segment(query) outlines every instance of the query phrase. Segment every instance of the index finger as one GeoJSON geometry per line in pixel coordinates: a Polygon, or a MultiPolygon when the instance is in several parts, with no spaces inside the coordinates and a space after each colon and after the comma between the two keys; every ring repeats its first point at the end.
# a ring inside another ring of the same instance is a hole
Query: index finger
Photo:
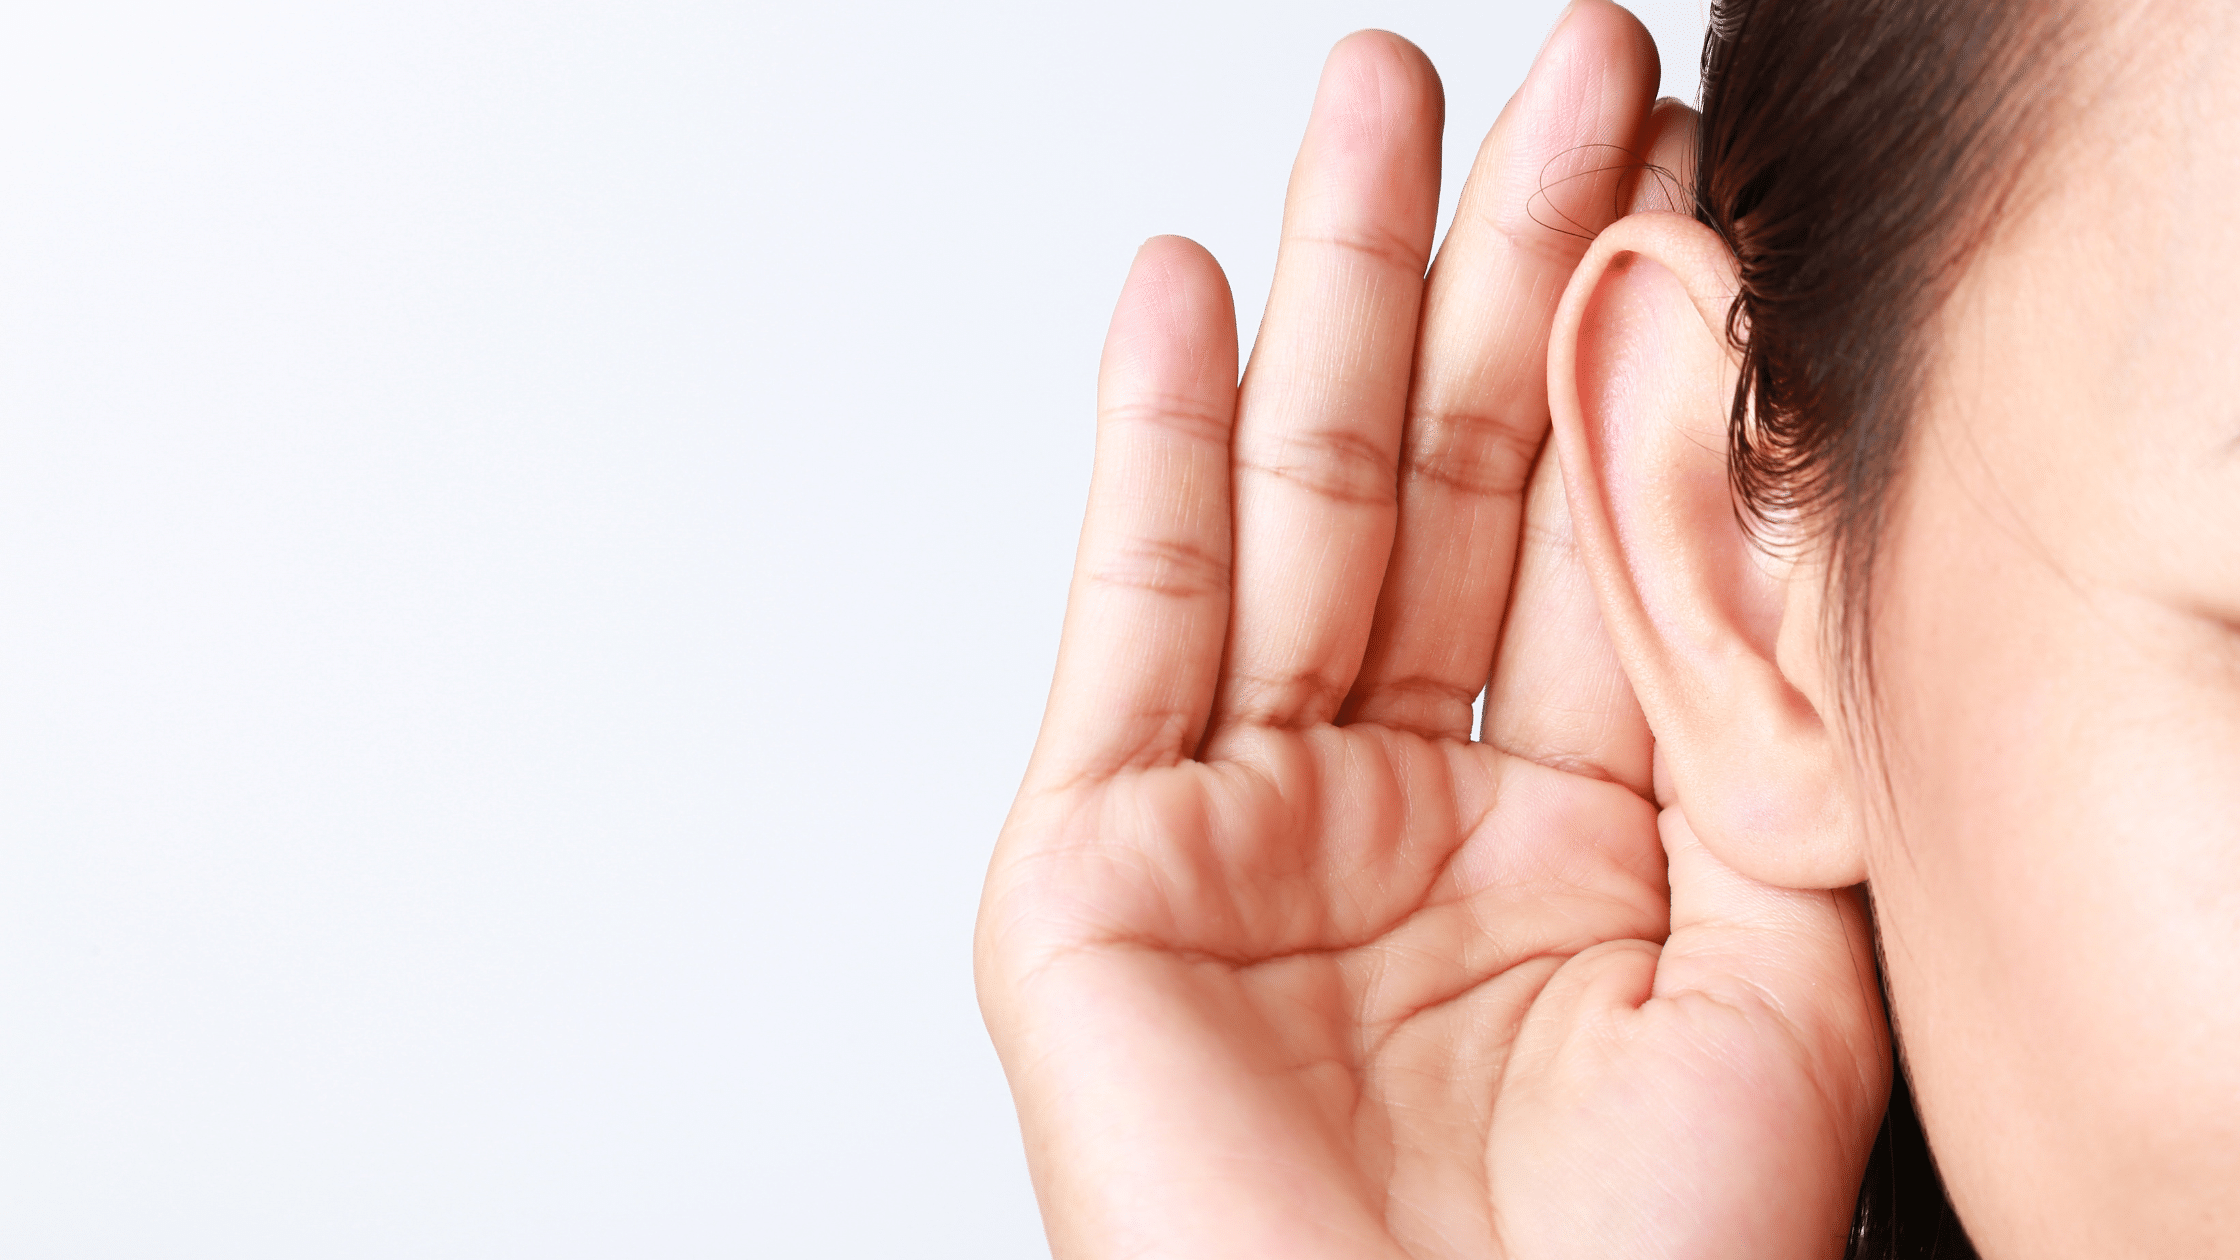
{"type": "MultiPolygon", "coordinates": [[[[1596,596],[1575,549],[1558,461],[1552,448],[1544,452],[1533,480],[1509,610],[1486,695],[1483,739],[1501,750],[1555,767],[1623,783],[1646,798],[1651,795],[1653,746],[1647,723],[1603,625],[1596,596]]],[[[1661,101],[1652,114],[1649,159],[1655,177],[1641,179],[1634,192],[1631,211],[1683,209],[1691,182],[1696,111],[1676,101],[1661,101]]]]}

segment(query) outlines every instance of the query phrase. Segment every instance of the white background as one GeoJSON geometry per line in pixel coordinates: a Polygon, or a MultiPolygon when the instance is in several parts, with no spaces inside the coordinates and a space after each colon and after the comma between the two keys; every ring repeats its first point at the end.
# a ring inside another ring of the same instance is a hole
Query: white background
{"type": "MultiPolygon", "coordinates": [[[[969,930],[982,867],[1038,720],[1088,464],[1093,371],[1108,306],[1137,242],[1162,230],[1198,236],[1228,264],[1248,331],[1267,286],[1285,172],[1326,46],[1352,28],[1381,24],[1417,39],[1447,75],[1450,168],[1460,171],[1556,14],[1548,0],[877,4],[381,2],[303,5],[14,3],[0,29],[0,1254],[9,1257],[1030,1257],[1044,1253],[1006,1093],[970,996],[969,930]]],[[[1700,0],[1643,5],[1666,53],[1666,92],[1692,97],[1700,0]]]]}

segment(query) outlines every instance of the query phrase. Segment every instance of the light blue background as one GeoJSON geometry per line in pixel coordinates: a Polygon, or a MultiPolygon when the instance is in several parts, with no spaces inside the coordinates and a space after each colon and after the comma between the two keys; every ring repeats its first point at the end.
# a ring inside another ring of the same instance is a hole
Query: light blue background
{"type": "MultiPolygon", "coordinates": [[[[1248,331],[1266,290],[1285,172],[1325,48],[1351,28],[1381,24],[1416,38],[1448,76],[1451,167],[1459,173],[1555,15],[1554,3],[556,4],[391,1],[375,4],[16,4],[0,34],[0,1256],[77,1257],[1030,1257],[1044,1253],[1007,1096],[971,997],[968,938],[980,874],[1038,720],[1088,464],[1094,362],[1111,299],[1137,242],[1162,230],[1198,236],[1229,265],[1248,331]]],[[[1692,96],[1698,0],[1645,6],[1666,50],[1668,91],[1692,96]]]]}

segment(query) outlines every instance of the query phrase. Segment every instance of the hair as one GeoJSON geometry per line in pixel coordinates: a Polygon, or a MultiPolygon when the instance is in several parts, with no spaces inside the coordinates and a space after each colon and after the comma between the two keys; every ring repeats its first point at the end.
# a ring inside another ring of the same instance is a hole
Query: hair
{"type": "MultiPolygon", "coordinates": [[[[1963,268],[1999,222],[2017,209],[2030,154],[2047,138],[2073,0],[1714,0],[1703,58],[1694,215],[1721,235],[1739,262],[1740,285],[1726,324],[1741,365],[1729,416],[1730,476],[1742,523],[1766,546],[1812,544],[1829,586],[1824,637],[1843,670],[1840,717],[1863,753],[1873,753],[1872,582],[1906,461],[1910,423],[1921,400],[1937,318],[1963,268]]],[[[1935,1171],[1911,1098],[1901,1063],[1857,1203],[1847,1257],[1974,1256],[1935,1171]]]]}

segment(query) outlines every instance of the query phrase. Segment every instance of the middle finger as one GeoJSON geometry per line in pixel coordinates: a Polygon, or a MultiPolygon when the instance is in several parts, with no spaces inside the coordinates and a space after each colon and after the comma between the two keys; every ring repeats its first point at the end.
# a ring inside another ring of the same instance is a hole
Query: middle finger
{"type": "Polygon", "coordinates": [[[1436,219],[1443,98],[1437,76],[1420,50],[1396,36],[1372,30],[1339,43],[1326,65],[1286,200],[1282,242],[1268,306],[1241,388],[1234,438],[1234,565],[1229,637],[1209,743],[1233,725],[1297,728],[1334,718],[1359,664],[1392,535],[1396,499],[1395,468],[1424,273],[1436,219]]]}

